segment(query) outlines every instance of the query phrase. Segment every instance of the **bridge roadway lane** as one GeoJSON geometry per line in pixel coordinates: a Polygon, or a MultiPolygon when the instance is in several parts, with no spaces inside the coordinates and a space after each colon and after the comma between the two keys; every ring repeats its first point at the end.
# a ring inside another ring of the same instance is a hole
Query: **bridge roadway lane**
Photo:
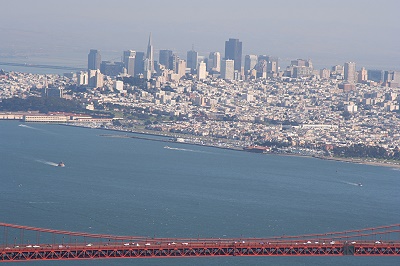
{"type": "Polygon", "coordinates": [[[267,242],[251,239],[238,240],[230,239],[224,240],[220,239],[210,240],[194,240],[186,242],[177,242],[178,239],[168,241],[165,239],[152,239],[147,241],[133,242],[112,242],[78,243],[54,245],[49,244],[18,246],[18,245],[10,247],[0,246],[1,255],[0,261],[43,260],[59,260],[125,258],[178,257],[221,256],[341,256],[345,255],[368,256],[400,256],[400,242],[386,242],[374,241],[376,242],[366,241],[353,243],[349,242],[321,242],[304,240],[304,242],[282,241],[267,242]]]}

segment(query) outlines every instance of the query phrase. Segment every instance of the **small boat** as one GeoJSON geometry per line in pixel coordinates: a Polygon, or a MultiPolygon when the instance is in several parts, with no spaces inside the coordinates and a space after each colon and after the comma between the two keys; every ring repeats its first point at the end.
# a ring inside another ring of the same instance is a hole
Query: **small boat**
{"type": "Polygon", "coordinates": [[[62,161],[58,163],[57,166],[60,167],[64,167],[65,165],[62,161]]]}
{"type": "Polygon", "coordinates": [[[358,186],[362,186],[362,184],[360,183],[358,183],[358,186]]]}

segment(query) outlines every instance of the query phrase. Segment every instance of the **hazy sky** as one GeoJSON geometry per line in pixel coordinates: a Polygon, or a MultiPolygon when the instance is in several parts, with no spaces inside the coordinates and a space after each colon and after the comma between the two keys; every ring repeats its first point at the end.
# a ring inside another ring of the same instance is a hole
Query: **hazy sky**
{"type": "Polygon", "coordinates": [[[92,48],[99,49],[104,60],[117,60],[125,49],[145,51],[149,33],[152,32],[154,49],[171,49],[184,57],[193,44],[200,55],[205,55],[212,51],[220,51],[224,56],[224,42],[229,38],[239,38],[243,43],[243,54],[265,54],[277,56],[284,61],[297,58],[311,58],[315,66],[320,67],[342,64],[346,61],[355,61],[358,68],[362,66],[384,69],[400,69],[400,0],[274,0],[248,0],[244,1],[232,0],[144,0],[140,1],[126,0],[71,0],[67,1],[53,0],[13,0],[6,3],[1,3],[0,28],[0,61],[12,61],[27,56],[29,61],[33,58],[41,63],[60,63],[78,65],[86,65],[88,51],[92,48]]]}

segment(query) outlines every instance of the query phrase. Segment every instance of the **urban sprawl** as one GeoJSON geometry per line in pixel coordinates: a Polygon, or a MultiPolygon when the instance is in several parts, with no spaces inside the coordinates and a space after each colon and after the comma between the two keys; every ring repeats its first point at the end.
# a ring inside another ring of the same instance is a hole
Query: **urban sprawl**
{"type": "Polygon", "coordinates": [[[88,111],[100,110],[103,117],[93,117],[82,114],[51,113],[47,114],[15,112],[0,111],[0,119],[20,118],[26,121],[65,122],[81,125],[127,131],[167,135],[184,142],[228,148],[296,154],[319,156],[329,156],[334,148],[360,145],[383,148],[388,155],[398,153],[400,145],[400,114],[399,110],[400,96],[400,73],[392,70],[376,70],[361,68],[357,71],[354,61],[319,70],[314,69],[311,59],[297,59],[291,61],[290,66],[280,67],[278,57],[263,55],[245,55],[242,65],[242,43],[237,39],[230,39],[225,42],[225,54],[223,58],[219,52],[212,52],[206,56],[201,56],[193,49],[187,52],[186,61],[170,50],[160,50],[158,61],[154,60],[153,44],[150,36],[146,53],[131,50],[123,52],[122,62],[101,61],[99,50],[90,50],[88,57],[88,71],[58,75],[44,75],[1,71],[0,76],[0,102],[14,97],[25,99],[32,96],[63,98],[77,102],[88,111]]]}

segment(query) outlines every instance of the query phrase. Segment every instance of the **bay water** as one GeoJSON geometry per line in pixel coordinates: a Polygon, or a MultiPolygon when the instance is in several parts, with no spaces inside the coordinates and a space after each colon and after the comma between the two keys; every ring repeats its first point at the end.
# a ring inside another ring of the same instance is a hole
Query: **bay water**
{"type": "MultiPolygon", "coordinates": [[[[211,237],[215,238],[234,237],[266,237],[340,231],[400,223],[400,169],[299,157],[258,154],[200,146],[135,139],[101,136],[105,134],[125,135],[126,133],[49,124],[30,124],[13,121],[0,121],[0,204],[1,222],[46,228],[102,234],[168,237],[211,237]],[[64,161],[65,167],[57,167],[58,161],[64,161]]],[[[399,258],[337,257],[230,257],[226,258],[127,259],[82,261],[36,262],[31,264],[42,265],[338,265],[396,265],[400,262],[399,258]]]]}

